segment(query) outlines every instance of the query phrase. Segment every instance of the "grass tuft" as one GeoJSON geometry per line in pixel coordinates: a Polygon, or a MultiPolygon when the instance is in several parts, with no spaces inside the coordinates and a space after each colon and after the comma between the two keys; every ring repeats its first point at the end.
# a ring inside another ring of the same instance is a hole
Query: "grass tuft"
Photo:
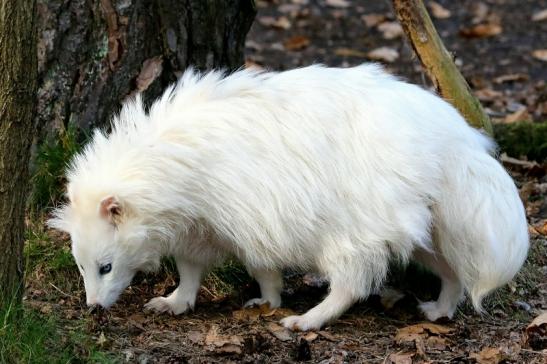
{"type": "Polygon", "coordinates": [[[81,144],[78,143],[78,134],[75,127],[70,126],[60,133],[57,138],[45,141],[38,149],[31,181],[32,188],[30,202],[32,211],[39,211],[53,204],[61,199],[64,191],[65,177],[65,171],[71,159],[81,148],[81,144]]]}

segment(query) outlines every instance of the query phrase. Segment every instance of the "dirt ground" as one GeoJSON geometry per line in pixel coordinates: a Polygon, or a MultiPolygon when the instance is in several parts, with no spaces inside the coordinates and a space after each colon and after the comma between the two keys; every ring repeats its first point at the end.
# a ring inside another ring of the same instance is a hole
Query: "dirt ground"
{"type": "MultiPolygon", "coordinates": [[[[113,354],[120,362],[143,363],[287,363],[303,361],[318,363],[547,363],[547,323],[527,328],[531,321],[547,308],[547,170],[545,164],[505,158],[505,164],[515,178],[527,206],[532,244],[529,260],[514,282],[496,292],[485,301],[486,314],[475,314],[468,303],[462,305],[454,319],[428,324],[416,309],[418,301],[434,298],[440,286],[435,278],[412,266],[404,275],[399,268],[389,283],[401,292],[401,298],[391,306],[377,296],[356,305],[338,320],[321,331],[306,333],[292,333],[280,327],[277,320],[291,312],[302,313],[317,303],[328,290],[324,282],[314,276],[287,272],[287,284],[283,294],[284,308],[271,312],[264,307],[242,310],[242,303],[258,294],[257,286],[241,273],[231,277],[222,272],[209,279],[200,292],[197,307],[192,313],[177,317],[143,312],[143,304],[155,296],[167,294],[176,287],[176,277],[169,268],[156,275],[140,275],[111,310],[90,312],[86,309],[83,285],[75,269],[63,271],[62,277],[38,265],[30,275],[25,302],[46,314],[54,313],[61,317],[67,332],[82,325],[98,347],[113,354]]],[[[535,0],[446,1],[438,1],[435,22],[448,48],[454,53],[457,62],[494,119],[502,123],[525,119],[547,121],[547,62],[538,51],[547,48],[547,18],[534,21],[547,6],[547,1],[535,0]]],[[[285,69],[316,63],[338,66],[355,65],[374,58],[384,62],[390,70],[418,83],[427,85],[427,81],[396,25],[388,1],[303,0],[257,1],[259,13],[247,41],[247,63],[273,69],[285,69]],[[388,63],[386,55],[395,55],[392,51],[369,54],[381,46],[397,52],[397,58],[388,63]]],[[[66,237],[48,231],[49,243],[67,251],[69,243],[66,237]]]]}

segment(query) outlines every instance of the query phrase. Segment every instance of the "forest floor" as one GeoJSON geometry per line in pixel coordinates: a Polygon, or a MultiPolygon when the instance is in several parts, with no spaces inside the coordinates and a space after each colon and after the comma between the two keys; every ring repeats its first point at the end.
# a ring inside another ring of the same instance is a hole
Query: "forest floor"
{"type": "MultiPolygon", "coordinates": [[[[434,298],[439,288],[438,279],[412,266],[404,274],[399,268],[388,283],[402,293],[392,307],[376,296],[354,306],[338,320],[320,331],[294,334],[279,326],[278,320],[291,312],[302,313],[320,301],[327,291],[326,284],[316,277],[288,272],[283,297],[285,307],[271,312],[265,308],[242,309],[242,303],[258,294],[257,286],[236,263],[216,270],[208,277],[199,294],[197,306],[193,312],[177,317],[144,312],[143,305],[153,297],[166,294],[175,289],[177,278],[169,261],[159,274],[139,275],[111,310],[90,312],[85,305],[83,284],[71,257],[68,237],[45,229],[42,224],[33,221],[27,244],[28,268],[25,306],[56,322],[55,342],[45,340],[52,350],[69,350],[74,362],[197,363],[285,363],[303,361],[318,363],[547,363],[547,322],[528,327],[534,318],[547,310],[547,168],[544,162],[529,162],[516,155],[502,158],[516,181],[526,205],[531,235],[531,251],[525,266],[513,282],[491,295],[485,302],[486,314],[476,315],[466,301],[452,319],[428,325],[416,308],[418,302],[434,298]]],[[[547,2],[542,0],[446,1],[434,5],[435,23],[448,48],[455,53],[456,61],[495,121],[505,123],[527,120],[547,120],[547,54],[547,15],[539,12],[547,8],[547,2]]],[[[257,2],[259,13],[247,41],[247,64],[274,69],[285,69],[316,63],[338,66],[350,66],[372,59],[386,63],[389,70],[427,87],[427,81],[394,20],[387,1],[305,0],[257,2]]]]}

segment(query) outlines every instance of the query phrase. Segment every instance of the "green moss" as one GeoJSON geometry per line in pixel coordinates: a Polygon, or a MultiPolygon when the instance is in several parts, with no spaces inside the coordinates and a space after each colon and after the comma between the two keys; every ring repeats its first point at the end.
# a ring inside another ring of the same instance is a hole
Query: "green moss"
{"type": "Polygon", "coordinates": [[[510,156],[518,158],[524,156],[531,160],[543,161],[547,159],[547,122],[538,123],[530,122],[520,122],[509,124],[495,124],[494,127],[495,138],[499,145],[502,152],[506,153],[510,156]]]}

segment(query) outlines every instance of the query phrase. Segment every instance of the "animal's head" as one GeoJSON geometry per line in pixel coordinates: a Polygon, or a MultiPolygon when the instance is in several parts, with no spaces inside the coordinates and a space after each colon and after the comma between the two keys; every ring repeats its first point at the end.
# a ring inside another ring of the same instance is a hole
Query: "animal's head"
{"type": "Polygon", "coordinates": [[[54,217],[48,222],[50,226],[70,234],[72,242],[72,252],[84,281],[87,301],[88,305],[98,305],[108,308],[114,303],[125,288],[129,286],[133,277],[137,271],[154,269],[159,263],[159,255],[154,250],[150,251],[147,229],[138,218],[129,205],[114,195],[75,194],[68,186],[70,203],[54,211],[54,217]]]}

